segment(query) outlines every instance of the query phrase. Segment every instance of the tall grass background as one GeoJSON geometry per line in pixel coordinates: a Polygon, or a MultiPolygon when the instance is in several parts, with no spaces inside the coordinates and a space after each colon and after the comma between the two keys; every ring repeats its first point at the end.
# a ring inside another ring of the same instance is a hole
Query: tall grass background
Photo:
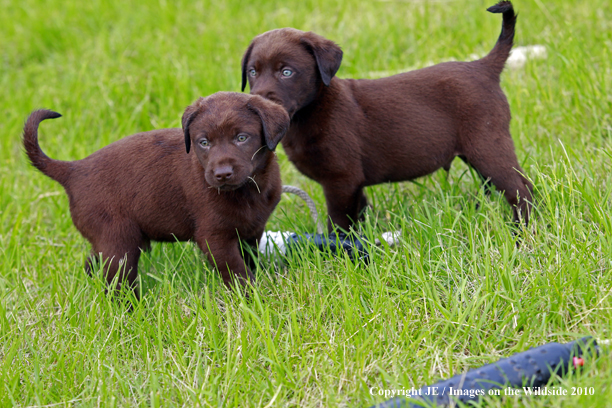
{"type": "MultiPolygon", "coordinates": [[[[150,1],[0,1],[0,224],[0,406],[166,406],[365,407],[385,399],[370,390],[418,387],[547,342],[566,342],[588,334],[601,339],[611,338],[612,282],[611,160],[612,156],[612,4],[606,0],[570,1],[517,0],[517,45],[546,45],[547,58],[530,60],[522,69],[506,70],[501,79],[513,114],[511,129],[520,163],[535,186],[535,211],[519,249],[511,233],[511,210],[501,195],[484,196],[477,179],[462,162],[412,183],[387,184],[366,189],[373,206],[361,230],[371,242],[385,231],[402,229],[402,243],[394,248],[372,246],[369,265],[308,250],[295,254],[282,266],[263,264],[251,299],[226,289],[194,244],[154,244],[151,252],[141,256],[140,275],[144,298],[131,309],[105,294],[101,276],[87,277],[82,264],[90,248],[72,224],[63,188],[28,165],[19,140],[23,123],[30,111],[44,106],[65,116],[41,125],[40,144],[51,158],[77,160],[128,134],[164,127],[179,127],[182,110],[199,97],[219,91],[240,91],[240,58],[252,37],[267,30],[287,26],[314,31],[340,43],[345,53],[338,77],[373,78],[452,59],[465,60],[489,52],[499,35],[501,16],[485,12],[492,2],[476,1],[150,1]]],[[[594,396],[504,396],[486,401],[491,407],[608,407],[612,398],[610,352],[604,349],[602,356],[555,385],[566,387],[594,387],[594,396]]],[[[285,197],[268,222],[268,230],[315,231],[306,207],[297,198],[285,197]]],[[[284,182],[305,188],[325,214],[321,187],[297,173],[281,149],[277,151],[284,182]]]]}

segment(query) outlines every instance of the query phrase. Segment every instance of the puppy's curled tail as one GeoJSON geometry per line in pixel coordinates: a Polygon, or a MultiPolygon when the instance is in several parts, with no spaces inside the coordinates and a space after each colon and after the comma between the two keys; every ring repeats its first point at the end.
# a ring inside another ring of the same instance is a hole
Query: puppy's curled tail
{"type": "Polygon", "coordinates": [[[23,142],[25,150],[30,160],[31,164],[44,174],[60,183],[65,187],[66,183],[71,172],[71,162],[55,160],[48,157],[41,149],[38,142],[38,129],[40,122],[46,119],[60,118],[62,114],[49,110],[40,109],[31,113],[24,126],[23,137],[23,142]]]}
{"type": "Polygon", "coordinates": [[[489,65],[497,75],[501,74],[512,47],[515,33],[515,28],[517,16],[514,11],[512,3],[509,1],[500,1],[499,3],[486,10],[492,13],[503,13],[502,30],[500,35],[496,44],[489,54],[481,60],[489,65]]]}

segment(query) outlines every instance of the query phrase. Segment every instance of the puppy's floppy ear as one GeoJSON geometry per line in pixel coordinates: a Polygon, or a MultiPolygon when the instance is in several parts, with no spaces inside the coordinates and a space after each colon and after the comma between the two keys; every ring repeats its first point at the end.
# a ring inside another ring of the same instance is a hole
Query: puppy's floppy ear
{"type": "Polygon", "coordinates": [[[199,98],[195,103],[187,107],[182,117],[182,126],[184,134],[186,150],[187,154],[190,152],[191,140],[190,138],[189,127],[192,122],[195,118],[200,112],[201,102],[204,98],[199,98]]]}
{"type": "Polygon", "coordinates": [[[241,64],[242,68],[242,82],[241,89],[243,93],[244,91],[246,86],[247,80],[247,66],[254,44],[254,40],[253,40],[247,49],[244,55],[243,56],[241,64]]]}
{"type": "Polygon", "coordinates": [[[274,150],[285,134],[289,127],[290,121],[288,114],[282,106],[256,95],[253,95],[247,105],[247,108],[254,112],[260,117],[264,134],[265,142],[269,150],[274,150]]]}
{"type": "Polygon", "coordinates": [[[340,47],[332,41],[311,32],[307,32],[300,40],[303,45],[314,55],[323,83],[328,87],[331,81],[331,80],[338,70],[341,64],[343,53],[340,47]]]}

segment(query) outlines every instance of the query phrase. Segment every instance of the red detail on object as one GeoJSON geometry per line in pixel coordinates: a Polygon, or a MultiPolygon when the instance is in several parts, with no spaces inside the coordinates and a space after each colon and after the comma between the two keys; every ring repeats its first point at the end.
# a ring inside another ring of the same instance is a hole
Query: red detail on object
{"type": "Polygon", "coordinates": [[[573,357],[573,364],[575,368],[579,366],[584,366],[584,359],[582,358],[577,357],[573,357]]]}

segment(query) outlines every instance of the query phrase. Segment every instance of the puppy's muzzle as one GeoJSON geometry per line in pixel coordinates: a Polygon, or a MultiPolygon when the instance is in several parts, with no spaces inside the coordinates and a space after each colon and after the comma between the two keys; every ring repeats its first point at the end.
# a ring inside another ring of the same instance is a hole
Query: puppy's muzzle
{"type": "Polygon", "coordinates": [[[243,176],[241,167],[236,168],[231,165],[223,165],[210,170],[207,174],[206,178],[211,187],[223,191],[230,191],[235,190],[243,186],[248,181],[248,177],[243,176]]]}
{"type": "Polygon", "coordinates": [[[234,170],[232,166],[223,166],[216,168],[213,173],[214,176],[216,181],[224,184],[228,182],[231,182],[231,180],[234,176],[234,170]]]}
{"type": "Polygon", "coordinates": [[[277,104],[282,106],[283,104],[280,98],[279,99],[275,92],[271,91],[262,90],[260,91],[256,90],[255,89],[253,93],[271,101],[277,104]]]}
{"type": "Polygon", "coordinates": [[[283,100],[279,97],[273,92],[262,91],[258,92],[255,91],[254,94],[261,96],[270,101],[282,107],[286,110],[289,115],[290,119],[292,118],[295,113],[298,109],[295,101],[291,101],[291,100],[287,102],[283,100]]]}

